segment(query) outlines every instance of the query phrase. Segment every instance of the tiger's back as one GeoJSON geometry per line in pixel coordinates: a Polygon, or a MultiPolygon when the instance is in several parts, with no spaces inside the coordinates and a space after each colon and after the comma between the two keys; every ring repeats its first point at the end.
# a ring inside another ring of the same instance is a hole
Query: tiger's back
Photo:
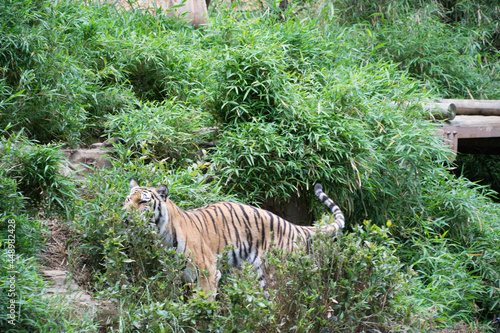
{"type": "Polygon", "coordinates": [[[185,272],[184,277],[186,281],[198,280],[199,286],[206,292],[214,292],[221,274],[216,267],[217,257],[228,247],[229,264],[237,268],[245,261],[252,265],[256,269],[261,287],[265,288],[265,280],[261,265],[261,257],[271,246],[288,251],[292,251],[304,241],[308,239],[318,231],[330,231],[335,232],[344,227],[344,216],[336,204],[324,194],[320,185],[316,185],[315,192],[319,199],[328,206],[335,216],[334,222],[321,228],[295,225],[268,211],[251,206],[229,201],[210,204],[204,207],[185,211],[178,207],[167,197],[168,189],[165,185],[161,185],[157,188],[139,187],[135,181],[130,182],[131,191],[125,202],[125,209],[135,208],[141,211],[152,210],[151,221],[155,223],[164,246],[174,247],[178,253],[183,253],[190,259],[192,264],[185,272]]]}

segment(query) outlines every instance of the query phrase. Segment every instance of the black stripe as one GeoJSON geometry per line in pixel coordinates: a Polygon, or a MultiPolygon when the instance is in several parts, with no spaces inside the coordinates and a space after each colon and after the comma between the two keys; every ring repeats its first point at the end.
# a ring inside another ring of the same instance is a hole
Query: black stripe
{"type": "Polygon", "coordinates": [[[239,226],[242,226],[242,223],[240,219],[238,214],[237,214],[233,204],[231,203],[224,204],[227,208],[230,214],[231,218],[233,221],[236,220],[239,226]]]}
{"type": "Polygon", "coordinates": [[[272,213],[268,212],[268,213],[270,217],[270,232],[273,232],[274,230],[274,218],[272,213]]]}
{"type": "Polygon", "coordinates": [[[199,222],[202,229],[205,227],[205,228],[208,233],[208,230],[206,224],[200,217],[199,214],[193,214],[194,216],[199,222]]]}
{"type": "Polygon", "coordinates": [[[209,210],[206,210],[206,212],[210,218],[211,221],[213,225],[215,233],[217,234],[217,226],[214,218],[209,210]]]}
{"type": "Polygon", "coordinates": [[[190,213],[192,214],[185,213],[184,215],[183,213],[184,220],[185,220],[191,224],[195,226],[195,227],[201,235],[201,231],[200,229],[193,218],[192,217],[193,214],[196,214],[194,213],[190,213]]]}
{"type": "Polygon", "coordinates": [[[281,218],[279,218],[280,232],[281,241],[280,239],[281,247],[282,249],[284,246],[285,237],[286,229],[286,224],[285,224],[283,219],[281,218]]]}
{"type": "Polygon", "coordinates": [[[178,250],[177,248],[178,244],[177,237],[176,229],[174,227],[172,231],[173,243],[173,249],[174,247],[177,251],[178,250]]]}
{"type": "MultiPolygon", "coordinates": [[[[234,208],[230,205],[226,203],[223,203],[223,204],[228,210],[230,214],[230,220],[235,232],[236,240],[239,247],[240,241],[241,243],[239,232],[237,232],[238,229],[235,223],[235,219],[233,217],[231,212],[233,209],[234,208]]],[[[242,225],[241,224],[241,223],[238,224],[242,225]]],[[[237,221],[239,222],[239,220],[237,221]]]]}
{"type": "Polygon", "coordinates": [[[219,206],[215,206],[215,211],[217,214],[217,210],[220,210],[221,215],[221,219],[220,219],[222,226],[221,224],[222,230],[222,236],[224,239],[224,248],[228,245],[230,244],[226,236],[226,231],[230,232],[229,233],[229,238],[231,238],[231,234],[230,230],[226,227],[227,221],[226,223],[226,219],[220,207],[219,206]]]}
{"type": "MultiPolygon", "coordinates": [[[[230,228],[228,227],[228,223],[226,217],[223,212],[221,208],[218,205],[217,208],[220,211],[223,224],[223,229],[228,231],[229,237],[231,240],[232,238],[230,228]]],[[[228,245],[227,239],[226,240],[226,244],[224,245],[228,245]]]]}
{"type": "Polygon", "coordinates": [[[237,257],[236,254],[235,250],[233,248],[232,252],[233,262],[232,266],[234,267],[238,267],[239,266],[239,262],[237,257]]]}
{"type": "Polygon", "coordinates": [[[245,210],[245,206],[239,205],[239,207],[243,215],[243,219],[247,232],[247,233],[250,237],[250,241],[253,240],[252,231],[254,224],[258,231],[258,225],[256,225],[255,221],[252,225],[248,215],[245,210]]]}
{"type": "MultiPolygon", "coordinates": [[[[253,237],[250,222],[248,216],[244,210],[245,207],[241,205],[238,205],[243,215],[243,219],[242,219],[245,226],[246,236],[246,240],[250,245],[253,241],[253,237]]],[[[236,214],[236,209],[235,212],[236,214]]]]}
{"type": "Polygon", "coordinates": [[[262,217],[261,222],[262,228],[261,232],[261,236],[263,244],[265,244],[270,240],[265,239],[265,227],[264,220],[262,217]]]}
{"type": "Polygon", "coordinates": [[[249,257],[250,253],[249,249],[249,245],[248,243],[244,245],[245,260],[247,260],[249,257]]]}
{"type": "Polygon", "coordinates": [[[266,239],[266,231],[267,229],[266,216],[260,216],[260,220],[255,220],[255,225],[257,226],[257,230],[259,230],[259,222],[260,224],[261,233],[262,237],[262,241],[268,241],[268,239],[266,239]]]}
{"type": "Polygon", "coordinates": [[[281,245],[282,240],[281,229],[281,222],[279,217],[277,220],[276,226],[276,230],[278,242],[278,244],[277,244],[279,248],[282,248],[282,243],[281,245]]]}

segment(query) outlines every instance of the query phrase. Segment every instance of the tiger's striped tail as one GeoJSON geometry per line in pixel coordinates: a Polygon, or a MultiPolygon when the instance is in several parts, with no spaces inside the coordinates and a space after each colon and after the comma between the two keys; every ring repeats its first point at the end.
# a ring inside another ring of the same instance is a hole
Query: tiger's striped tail
{"type": "Polygon", "coordinates": [[[331,211],[334,214],[335,220],[333,223],[337,231],[345,227],[345,218],[338,205],[326,195],[323,191],[321,184],[316,184],[314,188],[314,191],[316,195],[331,211]]]}

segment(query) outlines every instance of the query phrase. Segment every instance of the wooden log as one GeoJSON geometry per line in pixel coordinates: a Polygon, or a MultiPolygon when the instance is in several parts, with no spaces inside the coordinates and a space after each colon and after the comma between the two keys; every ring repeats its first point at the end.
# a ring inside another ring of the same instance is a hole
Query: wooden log
{"type": "Polygon", "coordinates": [[[134,8],[146,9],[153,15],[157,9],[161,9],[164,13],[165,11],[169,17],[175,17],[185,21],[197,28],[202,25],[206,25],[208,20],[207,5],[206,0],[135,0],[131,1],[127,0],[106,0],[110,3],[117,4],[127,10],[134,8]]]}
{"type": "Polygon", "coordinates": [[[208,16],[207,11],[207,5],[205,0],[167,0],[166,3],[167,5],[168,15],[172,17],[172,16],[188,22],[192,25],[197,28],[202,25],[206,25],[208,16]]]}
{"type": "Polygon", "coordinates": [[[455,118],[456,114],[456,109],[455,104],[451,103],[433,103],[425,105],[424,104],[424,109],[428,110],[432,118],[438,120],[452,120],[455,118]]]}
{"type": "Polygon", "coordinates": [[[472,115],[495,116],[500,116],[500,100],[471,100],[449,99],[443,99],[441,103],[450,103],[455,104],[456,108],[456,115],[472,115]]]}

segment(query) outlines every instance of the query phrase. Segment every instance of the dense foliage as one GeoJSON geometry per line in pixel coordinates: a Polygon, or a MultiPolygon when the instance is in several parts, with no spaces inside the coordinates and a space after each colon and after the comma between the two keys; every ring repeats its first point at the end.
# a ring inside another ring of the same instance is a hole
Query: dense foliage
{"type": "MultiPolygon", "coordinates": [[[[212,3],[210,25],[199,29],[146,10],[125,11],[100,2],[3,0],[0,7],[0,223],[2,331],[98,331],[98,327],[121,332],[195,331],[383,331],[434,331],[459,325],[465,331],[494,331],[493,318],[500,313],[500,207],[491,200],[494,191],[465,177],[481,178],[470,172],[452,172],[451,152],[434,134],[437,126],[420,106],[428,100],[442,97],[500,99],[499,24],[500,7],[493,1],[366,1],[362,0],[296,1],[284,12],[270,2],[270,8],[243,13],[225,2],[212,3]],[[219,200],[236,200],[255,205],[301,198],[317,221],[324,210],[312,193],[312,187],[319,181],[348,217],[344,235],[324,235],[315,239],[310,250],[287,255],[270,252],[265,263],[273,278],[270,299],[266,299],[250,266],[223,275],[218,298],[192,297],[192,287],[183,286],[180,279],[183,258],[160,246],[155,232],[138,217],[126,222],[121,207],[131,177],[146,185],[168,184],[172,200],[186,210],[219,200]],[[46,284],[37,271],[36,254],[42,245],[43,220],[53,215],[72,231],[78,246],[71,249],[71,267],[89,272],[85,287],[100,300],[110,300],[118,308],[116,321],[106,323],[65,306],[50,310],[53,301],[44,297],[46,284]],[[79,147],[111,137],[118,138],[112,152],[112,166],[77,181],[58,172],[63,162],[60,147],[79,147]],[[9,253],[9,221],[15,221],[15,258],[9,253]],[[15,299],[17,323],[10,325],[6,304],[15,299]],[[15,297],[10,296],[11,286],[4,277],[16,276],[15,297]]],[[[495,172],[496,160],[487,164],[461,157],[463,162],[495,172]]]]}

